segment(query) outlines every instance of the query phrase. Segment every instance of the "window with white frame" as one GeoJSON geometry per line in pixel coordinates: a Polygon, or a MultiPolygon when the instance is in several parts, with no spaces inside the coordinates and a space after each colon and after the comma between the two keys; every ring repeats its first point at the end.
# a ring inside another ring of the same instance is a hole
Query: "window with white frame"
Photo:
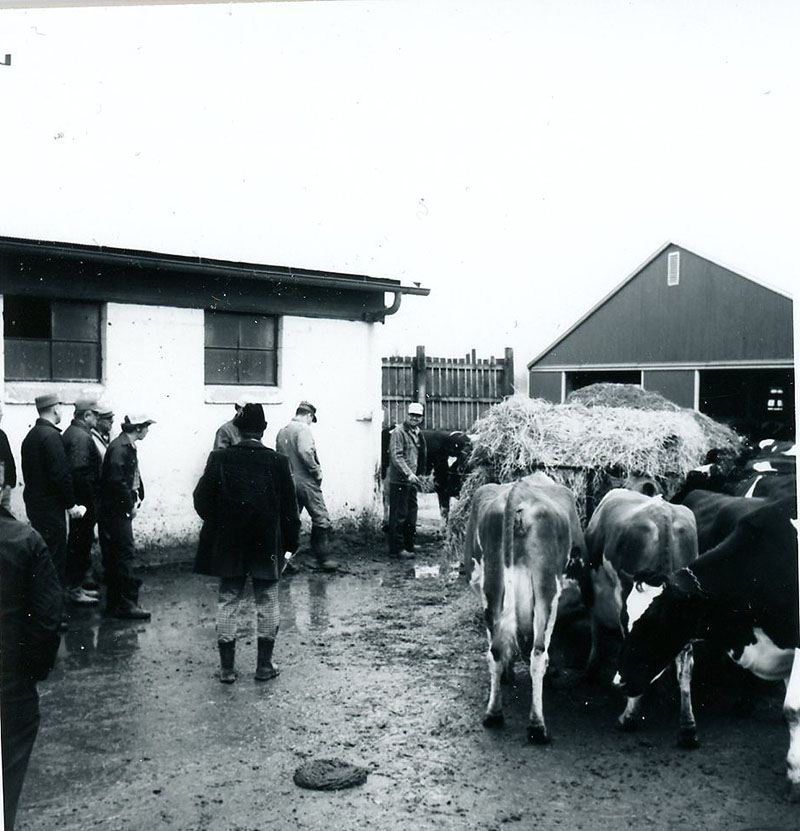
{"type": "Polygon", "coordinates": [[[205,383],[211,385],[257,385],[276,386],[278,374],[278,317],[258,314],[205,310],[205,383]]]}
{"type": "Polygon", "coordinates": [[[100,381],[102,368],[101,329],[101,304],[94,302],[63,300],[6,295],[3,299],[5,378],[9,381],[100,381]]]}

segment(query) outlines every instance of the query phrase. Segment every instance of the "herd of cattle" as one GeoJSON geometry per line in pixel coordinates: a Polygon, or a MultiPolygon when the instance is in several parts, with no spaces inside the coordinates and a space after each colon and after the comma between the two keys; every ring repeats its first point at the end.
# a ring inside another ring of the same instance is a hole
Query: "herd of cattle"
{"type": "Polygon", "coordinates": [[[617,725],[624,730],[635,727],[642,693],[675,661],[681,702],[678,744],[686,749],[699,746],[692,704],[693,641],[703,639],[720,648],[734,661],[760,678],[785,681],[784,715],[789,725],[788,779],[790,800],[800,802],[800,606],[798,595],[796,452],[793,443],[764,441],[750,458],[725,477],[714,462],[690,474],[685,487],[670,501],[645,489],[612,488],[602,499],[582,530],[573,492],[539,471],[510,484],[485,484],[473,493],[462,564],[481,591],[489,648],[490,694],[483,725],[493,728],[503,723],[501,683],[509,678],[517,654],[529,661],[533,689],[527,738],[535,744],[550,741],[543,713],[543,683],[561,590],[569,580],[577,581],[590,616],[592,639],[588,670],[596,669],[603,630],[614,629],[624,634],[613,683],[628,699],[617,725]]]}

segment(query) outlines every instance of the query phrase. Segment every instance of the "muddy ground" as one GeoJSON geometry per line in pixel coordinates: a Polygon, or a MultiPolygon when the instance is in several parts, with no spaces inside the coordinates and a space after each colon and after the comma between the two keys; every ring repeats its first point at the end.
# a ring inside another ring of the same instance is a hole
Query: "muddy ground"
{"type": "Polygon", "coordinates": [[[266,831],[270,829],[440,829],[581,829],[784,830],[800,828],[800,806],[784,802],[784,771],[789,736],[781,715],[781,686],[765,685],[752,718],[733,719],[727,675],[713,660],[698,661],[695,705],[702,747],[690,752],[677,749],[677,702],[666,678],[646,702],[644,723],[637,734],[622,734],[612,728],[622,700],[607,684],[576,683],[576,670],[585,656],[589,630],[580,615],[555,629],[553,662],[565,670],[545,691],[545,714],[554,742],[545,748],[525,743],[531,679],[518,663],[516,684],[506,689],[506,726],[493,732],[480,725],[488,689],[479,601],[448,566],[436,517],[429,510],[417,565],[387,563],[382,540],[350,552],[344,571],[329,576],[305,568],[281,584],[281,629],[275,658],[283,674],[268,684],[254,682],[255,642],[249,614],[237,652],[238,683],[227,687],[213,677],[217,664],[214,625],[216,582],[177,566],[146,572],[141,601],[154,612],[150,624],[113,621],[93,610],[76,612],[50,679],[41,685],[42,724],[21,800],[17,826],[20,831],[187,829],[194,831],[266,831]],[[296,767],[314,758],[337,758],[369,769],[366,785],[336,792],[303,791],[292,782],[296,767]]]}

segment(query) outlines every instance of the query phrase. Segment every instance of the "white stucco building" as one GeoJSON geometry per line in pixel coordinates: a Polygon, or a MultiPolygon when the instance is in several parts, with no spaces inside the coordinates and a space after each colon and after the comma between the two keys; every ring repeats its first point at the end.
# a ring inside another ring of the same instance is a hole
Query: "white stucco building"
{"type": "MultiPolygon", "coordinates": [[[[114,435],[124,414],[145,411],[158,421],[138,449],[147,498],[136,521],[137,539],[145,545],[171,545],[193,541],[200,523],[192,507],[192,491],[202,472],[217,426],[234,416],[233,402],[245,391],[264,403],[268,426],[264,442],[273,447],[277,431],[291,418],[300,399],[311,400],[318,409],[318,423],[313,427],[324,474],[323,490],[334,520],[356,519],[377,510],[376,473],[379,467],[381,419],[381,360],[374,326],[398,309],[403,294],[427,294],[429,290],[385,279],[54,242],[0,238],[0,301],[2,305],[3,427],[20,469],[20,444],[37,417],[33,399],[44,391],[59,391],[68,404],[89,389],[110,400],[116,415],[114,435]]],[[[22,486],[13,493],[12,510],[23,518],[22,486]]],[[[61,429],[67,426],[73,409],[65,405],[61,429]]]]}

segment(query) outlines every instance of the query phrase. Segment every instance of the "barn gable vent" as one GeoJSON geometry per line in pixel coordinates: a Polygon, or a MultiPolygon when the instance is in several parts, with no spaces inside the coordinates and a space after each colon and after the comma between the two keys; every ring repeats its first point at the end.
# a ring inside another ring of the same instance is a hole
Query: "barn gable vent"
{"type": "Polygon", "coordinates": [[[680,270],[680,252],[676,251],[668,254],[667,282],[668,286],[676,286],[679,284],[680,270]]]}

